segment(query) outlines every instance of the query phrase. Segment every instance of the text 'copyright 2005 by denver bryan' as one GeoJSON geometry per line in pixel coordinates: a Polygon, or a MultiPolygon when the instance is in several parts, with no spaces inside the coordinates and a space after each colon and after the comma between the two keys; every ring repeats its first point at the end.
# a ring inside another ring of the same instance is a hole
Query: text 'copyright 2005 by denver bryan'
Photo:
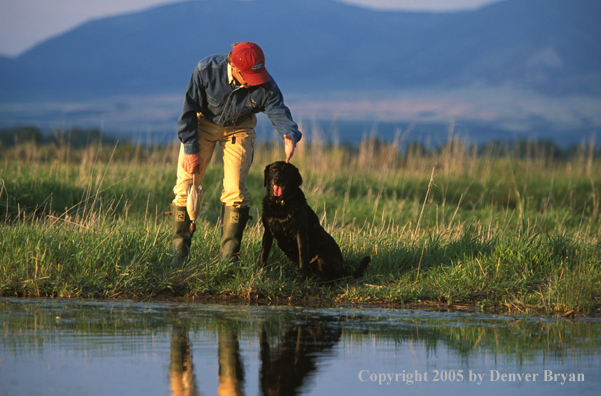
{"type": "Polygon", "coordinates": [[[358,373],[358,377],[361,382],[370,382],[379,385],[391,385],[397,383],[402,383],[408,385],[425,382],[445,382],[449,383],[458,382],[467,382],[480,385],[484,382],[501,383],[520,382],[524,383],[545,382],[553,382],[562,385],[575,382],[585,382],[584,373],[561,373],[550,370],[544,370],[541,372],[504,372],[497,370],[491,370],[480,372],[472,370],[437,370],[421,371],[417,370],[409,371],[404,370],[397,373],[384,373],[367,370],[362,370],[358,373]]]}

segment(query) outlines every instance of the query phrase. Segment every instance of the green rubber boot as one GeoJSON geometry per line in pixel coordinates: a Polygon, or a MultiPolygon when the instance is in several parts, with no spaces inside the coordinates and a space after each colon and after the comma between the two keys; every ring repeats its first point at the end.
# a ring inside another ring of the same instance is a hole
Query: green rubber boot
{"type": "Polygon", "coordinates": [[[172,266],[178,266],[185,262],[188,258],[190,253],[191,241],[192,236],[190,230],[191,221],[187,212],[187,208],[178,206],[172,204],[173,224],[173,230],[172,237],[174,250],[173,253],[173,259],[171,263],[172,266]]]}
{"type": "Polygon", "coordinates": [[[220,256],[221,262],[227,262],[232,261],[237,267],[239,263],[238,257],[244,230],[248,221],[251,217],[249,215],[250,207],[233,207],[222,205],[222,226],[220,252],[220,256]]]}

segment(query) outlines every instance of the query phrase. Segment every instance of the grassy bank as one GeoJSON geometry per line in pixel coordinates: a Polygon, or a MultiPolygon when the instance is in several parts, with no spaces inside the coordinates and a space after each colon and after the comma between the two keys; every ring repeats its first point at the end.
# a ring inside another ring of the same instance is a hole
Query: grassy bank
{"type": "Polygon", "coordinates": [[[300,144],[292,161],[303,173],[303,191],[325,226],[339,243],[350,267],[366,254],[372,255],[372,264],[364,278],[328,286],[315,279],[300,285],[289,262],[277,248],[272,251],[269,269],[257,270],[262,229],[259,223],[264,165],[283,158],[283,147],[264,144],[257,147],[254,166],[248,179],[254,217],[245,234],[241,268],[234,270],[216,262],[219,242],[218,218],[222,171],[216,154],[203,184],[205,192],[201,223],[192,243],[193,259],[182,268],[171,268],[171,219],[163,214],[171,201],[178,147],[147,148],[139,146],[95,144],[79,149],[58,145],[23,144],[4,151],[0,165],[0,296],[129,297],[220,295],[245,299],[300,303],[315,298],[341,302],[472,304],[484,308],[528,312],[600,311],[601,307],[601,254],[599,204],[601,180],[601,164],[592,147],[583,146],[567,158],[557,158],[542,145],[476,148],[454,140],[434,151],[413,145],[399,152],[399,146],[368,139],[357,147],[328,146],[316,139],[300,144]]]}

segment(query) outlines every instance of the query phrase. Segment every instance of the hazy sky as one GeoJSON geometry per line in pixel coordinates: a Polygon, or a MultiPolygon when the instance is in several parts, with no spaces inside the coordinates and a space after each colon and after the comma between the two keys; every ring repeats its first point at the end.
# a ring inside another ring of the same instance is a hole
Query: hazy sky
{"type": "MultiPolygon", "coordinates": [[[[52,36],[58,35],[87,21],[93,19],[147,8],[160,4],[176,2],[181,0],[0,0],[0,54],[10,56],[18,55],[32,46],[52,36]]],[[[502,0],[337,0],[344,2],[373,8],[386,9],[423,10],[441,11],[465,9],[473,9],[485,4],[493,3],[502,0]]]]}

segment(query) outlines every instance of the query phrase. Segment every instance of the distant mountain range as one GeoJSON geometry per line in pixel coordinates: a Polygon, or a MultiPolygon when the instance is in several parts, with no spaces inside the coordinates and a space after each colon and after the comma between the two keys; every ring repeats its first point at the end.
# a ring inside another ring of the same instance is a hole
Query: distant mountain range
{"type": "Polygon", "coordinates": [[[445,13],[425,13],[371,10],[328,0],[204,0],[174,3],[134,13],[91,21],[40,44],[16,58],[0,57],[0,103],[73,100],[82,101],[124,96],[153,97],[164,95],[183,95],[191,72],[201,58],[212,53],[227,53],[235,41],[254,41],[261,45],[267,57],[266,66],[285,93],[319,96],[337,92],[400,92],[424,88],[449,90],[464,87],[514,87],[541,95],[557,98],[573,95],[601,96],[601,0],[506,0],[472,11],[445,13]]]}

